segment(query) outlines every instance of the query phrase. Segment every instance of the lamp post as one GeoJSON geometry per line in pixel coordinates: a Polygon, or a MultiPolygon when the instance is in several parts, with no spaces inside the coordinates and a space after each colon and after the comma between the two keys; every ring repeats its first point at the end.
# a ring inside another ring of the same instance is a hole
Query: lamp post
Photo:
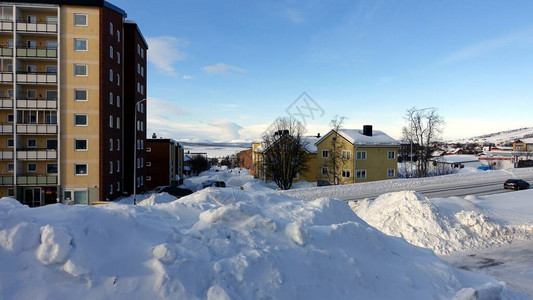
{"type": "Polygon", "coordinates": [[[134,122],[134,169],[133,176],[134,174],[133,185],[133,195],[134,193],[133,205],[137,205],[136,198],[137,172],[137,152],[138,148],[137,137],[138,126],[137,121],[138,105],[143,102],[147,100],[146,98],[135,103],[134,122]]]}

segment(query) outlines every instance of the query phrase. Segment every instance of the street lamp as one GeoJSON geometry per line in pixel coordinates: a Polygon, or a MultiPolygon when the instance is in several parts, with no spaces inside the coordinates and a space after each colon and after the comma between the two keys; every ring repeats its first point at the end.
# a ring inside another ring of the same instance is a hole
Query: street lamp
{"type": "Polygon", "coordinates": [[[133,205],[137,205],[136,198],[136,192],[137,178],[136,174],[137,166],[137,152],[138,148],[137,137],[138,126],[137,121],[138,105],[143,102],[147,100],[146,98],[135,103],[134,122],[134,158],[133,187],[133,195],[134,193],[133,205]]]}

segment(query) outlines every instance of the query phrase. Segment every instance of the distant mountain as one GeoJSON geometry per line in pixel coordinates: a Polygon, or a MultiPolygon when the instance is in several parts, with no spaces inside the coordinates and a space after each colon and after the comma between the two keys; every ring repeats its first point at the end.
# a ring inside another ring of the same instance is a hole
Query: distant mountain
{"type": "Polygon", "coordinates": [[[223,157],[235,154],[241,151],[251,147],[251,143],[230,143],[204,142],[197,142],[179,141],[184,147],[186,154],[187,152],[194,153],[207,153],[207,157],[223,157]]]}
{"type": "Polygon", "coordinates": [[[504,142],[511,142],[517,139],[524,139],[533,138],[533,127],[527,127],[523,128],[504,131],[488,134],[482,135],[460,140],[459,142],[489,142],[493,143],[504,142]]]}

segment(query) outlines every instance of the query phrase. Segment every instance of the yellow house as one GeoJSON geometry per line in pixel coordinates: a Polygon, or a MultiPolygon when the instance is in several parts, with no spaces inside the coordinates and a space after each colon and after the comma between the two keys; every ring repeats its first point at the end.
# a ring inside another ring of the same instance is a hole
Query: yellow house
{"type": "Polygon", "coordinates": [[[338,132],[332,130],[316,142],[317,150],[317,185],[319,186],[332,184],[336,181],[341,184],[364,182],[397,178],[397,154],[399,142],[381,131],[373,130],[371,125],[365,125],[363,130],[355,129],[343,129],[338,132]],[[339,157],[336,164],[337,174],[335,174],[332,159],[335,154],[339,157]],[[336,147],[337,151],[334,151],[333,141],[336,141],[336,147]]]}
{"type": "MultiPolygon", "coordinates": [[[[315,144],[318,138],[314,136],[307,136],[302,139],[304,149],[306,153],[307,159],[306,168],[301,172],[297,174],[293,180],[293,182],[296,182],[304,180],[310,182],[316,182],[317,178],[316,174],[317,162],[317,149],[315,144]]],[[[251,173],[254,177],[262,180],[267,182],[267,179],[264,171],[263,161],[263,157],[264,145],[260,142],[252,142],[252,161],[253,167],[251,173]]]]}

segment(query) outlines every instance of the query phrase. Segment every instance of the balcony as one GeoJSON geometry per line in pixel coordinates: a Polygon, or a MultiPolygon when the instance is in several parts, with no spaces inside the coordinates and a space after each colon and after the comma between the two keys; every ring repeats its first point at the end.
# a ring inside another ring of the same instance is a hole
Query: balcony
{"type": "Polygon", "coordinates": [[[14,176],[0,176],[0,186],[10,186],[14,184],[14,176]]]}
{"type": "Polygon", "coordinates": [[[0,83],[13,83],[13,72],[0,72],[0,83]]]}
{"type": "Polygon", "coordinates": [[[10,97],[0,97],[0,109],[4,109],[7,108],[12,109],[13,107],[13,99],[10,97]]]}
{"type": "Polygon", "coordinates": [[[37,176],[17,176],[17,185],[56,185],[57,183],[57,176],[53,176],[39,175],[37,176]]]}
{"type": "Polygon", "coordinates": [[[23,21],[17,21],[16,24],[16,30],[20,32],[39,33],[57,33],[58,27],[59,26],[55,23],[50,23],[42,22],[30,23],[23,21]]]}
{"type": "Polygon", "coordinates": [[[17,130],[17,134],[57,134],[58,130],[58,128],[57,124],[17,124],[16,126],[17,130]]]}
{"type": "Polygon", "coordinates": [[[0,150],[0,160],[13,160],[14,156],[13,153],[14,153],[12,149],[4,149],[0,150]]]}
{"type": "Polygon", "coordinates": [[[45,58],[56,59],[58,53],[57,48],[37,47],[26,48],[22,47],[17,47],[16,52],[18,58],[45,58]]]}
{"type": "Polygon", "coordinates": [[[57,154],[57,150],[53,149],[18,149],[17,152],[17,159],[22,160],[57,160],[58,155],[57,154]]]}
{"type": "Polygon", "coordinates": [[[13,134],[13,124],[0,124],[0,134],[13,134]]]}
{"type": "Polygon", "coordinates": [[[13,47],[5,46],[0,46],[0,56],[3,57],[7,57],[11,58],[13,55],[13,47]]]}
{"type": "Polygon", "coordinates": [[[16,76],[17,83],[24,84],[24,83],[29,84],[57,84],[57,73],[45,72],[17,72],[17,78],[16,76]]]}
{"type": "Polygon", "coordinates": [[[18,109],[57,109],[57,99],[17,99],[16,104],[18,109]]]}
{"type": "Polygon", "coordinates": [[[13,31],[13,21],[11,20],[0,20],[0,31],[13,31]]]}

